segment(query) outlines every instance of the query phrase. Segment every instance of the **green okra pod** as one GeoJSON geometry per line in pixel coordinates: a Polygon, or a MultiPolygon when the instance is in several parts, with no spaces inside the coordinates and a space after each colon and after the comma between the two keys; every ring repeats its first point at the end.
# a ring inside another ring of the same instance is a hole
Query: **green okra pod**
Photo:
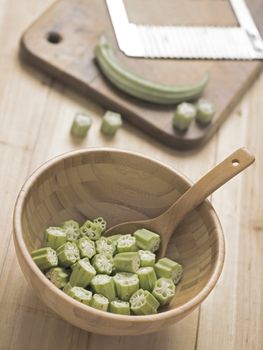
{"type": "Polygon", "coordinates": [[[46,276],[54,285],[60,289],[64,288],[64,286],[68,283],[69,279],[69,273],[64,268],[58,267],[53,267],[46,272],[46,276]]]}
{"type": "Polygon", "coordinates": [[[116,289],[116,293],[119,299],[123,300],[124,301],[129,301],[131,295],[139,289],[139,280],[137,275],[135,274],[123,272],[121,273],[117,273],[113,278],[115,285],[116,289]]]}
{"type": "Polygon", "coordinates": [[[116,243],[118,239],[123,235],[120,234],[117,234],[109,236],[106,238],[112,243],[116,243]]]}
{"type": "Polygon", "coordinates": [[[45,247],[47,248],[42,248],[35,250],[31,252],[31,256],[33,260],[36,264],[41,270],[46,270],[52,267],[54,267],[58,265],[58,258],[56,252],[56,251],[49,247],[45,247]]]}
{"type": "Polygon", "coordinates": [[[136,238],[133,236],[129,234],[125,235],[122,235],[117,241],[117,251],[118,253],[129,252],[133,252],[137,251],[136,238]]]}
{"type": "Polygon", "coordinates": [[[124,315],[130,315],[130,307],[129,302],[120,300],[113,300],[115,301],[111,301],[109,307],[109,312],[124,315]]]}
{"type": "Polygon", "coordinates": [[[81,258],[87,257],[90,259],[96,254],[96,250],[94,241],[91,240],[87,237],[82,237],[77,241],[77,245],[79,249],[81,258]]]}
{"type": "Polygon", "coordinates": [[[151,231],[143,228],[144,229],[140,229],[133,233],[136,239],[136,243],[139,248],[144,250],[148,250],[152,252],[154,252],[158,250],[159,249],[160,241],[160,237],[158,234],[151,231]]]}
{"type": "Polygon", "coordinates": [[[154,270],[153,267],[142,267],[137,271],[138,279],[139,277],[140,287],[143,289],[147,290],[151,292],[153,289],[155,285],[157,278],[154,270]]]}
{"type": "Polygon", "coordinates": [[[109,254],[97,254],[93,257],[92,262],[92,264],[95,269],[97,272],[97,273],[110,275],[113,271],[114,265],[112,256],[109,254]]]}
{"type": "Polygon", "coordinates": [[[108,309],[109,304],[109,300],[104,296],[99,294],[94,294],[91,301],[90,306],[92,306],[92,307],[102,311],[107,311],[108,309]]]}
{"type": "Polygon", "coordinates": [[[67,237],[65,232],[61,227],[57,227],[51,226],[52,227],[48,227],[45,231],[45,245],[54,249],[55,250],[62,245],[67,242],[67,237]]]}
{"type": "Polygon", "coordinates": [[[106,297],[109,301],[113,301],[116,297],[115,286],[113,279],[113,278],[107,275],[101,274],[97,274],[99,275],[94,276],[92,280],[91,281],[91,287],[94,292],[98,294],[100,294],[106,297]]]}
{"type": "Polygon", "coordinates": [[[72,242],[77,240],[80,236],[80,231],[79,224],[77,221],[73,220],[68,220],[63,223],[62,228],[66,234],[67,240],[72,242]]]}
{"type": "Polygon", "coordinates": [[[174,261],[168,258],[163,258],[158,260],[158,261],[154,266],[155,271],[158,278],[165,277],[165,278],[169,278],[173,280],[174,284],[178,284],[182,276],[183,270],[182,265],[181,265],[174,261]]]}
{"type": "Polygon", "coordinates": [[[172,280],[170,279],[165,278],[161,278],[156,281],[155,286],[152,292],[153,296],[157,299],[162,306],[168,304],[174,296],[175,294],[176,288],[172,280]]]}
{"type": "Polygon", "coordinates": [[[88,286],[92,279],[96,274],[96,271],[89,261],[88,258],[84,258],[80,260],[75,264],[71,274],[69,282],[73,286],[85,287],[88,286]]]}
{"type": "Polygon", "coordinates": [[[118,88],[130,95],[136,97],[145,101],[162,104],[175,104],[186,101],[194,100],[200,96],[208,82],[209,76],[206,72],[204,76],[198,83],[190,85],[174,86],[163,85],[150,81],[138,76],[122,67],[117,60],[113,50],[111,46],[105,37],[101,37],[99,42],[95,48],[95,56],[101,70],[108,80],[118,88]]]}
{"type": "Polygon", "coordinates": [[[173,119],[173,126],[180,131],[184,131],[187,130],[194,119],[196,115],[196,109],[194,105],[190,103],[184,102],[177,106],[173,119]]]}
{"type": "Polygon", "coordinates": [[[57,252],[58,260],[60,265],[64,267],[68,267],[72,265],[78,261],[80,257],[79,255],[79,251],[77,245],[73,242],[66,242],[66,243],[59,247],[56,252],[57,252]]]}
{"type": "Polygon", "coordinates": [[[120,253],[115,255],[114,260],[114,264],[117,271],[124,272],[129,272],[134,273],[139,269],[140,265],[140,260],[138,252],[126,252],[124,253],[120,253]]]}

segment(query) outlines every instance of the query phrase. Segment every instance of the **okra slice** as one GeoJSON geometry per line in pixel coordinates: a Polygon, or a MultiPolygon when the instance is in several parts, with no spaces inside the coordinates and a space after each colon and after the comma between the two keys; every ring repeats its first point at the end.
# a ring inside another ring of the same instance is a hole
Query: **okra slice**
{"type": "Polygon", "coordinates": [[[113,259],[111,255],[107,254],[97,254],[93,257],[92,262],[92,264],[95,269],[97,272],[97,273],[110,275],[112,273],[114,266],[113,259]]]}
{"type": "Polygon", "coordinates": [[[124,301],[129,301],[131,295],[139,289],[139,280],[137,275],[135,274],[123,272],[121,273],[117,273],[113,278],[115,285],[116,289],[116,293],[119,299],[123,300],[124,301]]]}
{"type": "Polygon", "coordinates": [[[77,245],[73,242],[66,242],[66,243],[59,247],[56,252],[58,252],[57,253],[59,264],[63,266],[64,267],[68,267],[72,265],[78,261],[80,259],[79,252],[77,245]]]}
{"type": "Polygon", "coordinates": [[[189,127],[196,115],[196,109],[194,105],[190,103],[184,102],[178,105],[173,118],[173,126],[180,131],[186,131],[189,127]]]}
{"type": "Polygon", "coordinates": [[[102,230],[101,232],[103,233],[105,232],[107,227],[107,223],[105,219],[101,217],[99,217],[95,219],[92,221],[96,224],[100,225],[102,230]]]}
{"type": "Polygon", "coordinates": [[[124,253],[120,253],[115,255],[114,260],[114,265],[117,271],[124,272],[129,272],[134,273],[139,269],[140,265],[140,260],[138,252],[126,252],[124,253]]]}
{"type": "Polygon", "coordinates": [[[91,282],[92,278],[96,275],[96,271],[89,261],[88,258],[85,258],[80,260],[75,264],[71,274],[70,279],[69,281],[72,286],[86,287],[91,282]]]}
{"type": "Polygon", "coordinates": [[[120,114],[111,111],[107,111],[104,115],[102,120],[101,127],[101,131],[103,134],[113,136],[121,126],[122,124],[122,119],[120,114]]]}
{"type": "Polygon", "coordinates": [[[120,234],[115,234],[117,235],[108,236],[107,239],[112,243],[116,242],[122,235],[120,234]]]}
{"type": "Polygon", "coordinates": [[[69,292],[72,288],[71,284],[69,282],[64,286],[63,291],[63,293],[64,291],[67,295],[69,292]]]}
{"type": "Polygon", "coordinates": [[[92,122],[92,121],[91,117],[83,113],[77,113],[74,118],[71,128],[71,134],[76,137],[80,137],[82,138],[86,136],[89,129],[90,129],[92,122]]]}
{"type": "Polygon", "coordinates": [[[160,237],[158,234],[146,229],[140,229],[133,233],[136,239],[136,243],[138,247],[144,250],[148,250],[152,252],[154,252],[158,250],[159,249],[160,241],[160,237]]]}
{"type": "Polygon", "coordinates": [[[147,290],[151,292],[153,289],[155,285],[157,278],[154,270],[153,267],[142,267],[137,271],[138,279],[139,277],[140,287],[143,289],[147,290]]]}
{"type": "Polygon", "coordinates": [[[102,229],[101,225],[97,223],[95,223],[89,220],[88,220],[81,226],[80,230],[80,234],[83,236],[86,236],[92,240],[94,241],[99,239],[101,237],[102,229]]]}
{"type": "Polygon", "coordinates": [[[168,304],[171,300],[174,297],[176,288],[172,280],[170,279],[165,278],[161,278],[156,281],[155,286],[152,292],[153,296],[157,299],[162,306],[168,304]]]}
{"type": "Polygon", "coordinates": [[[94,294],[91,301],[90,306],[99,310],[106,311],[108,310],[109,303],[108,299],[104,296],[99,294],[94,294]]]}
{"type": "Polygon", "coordinates": [[[92,298],[92,292],[85,289],[81,287],[75,286],[69,290],[67,294],[76,300],[84,304],[89,305],[90,305],[92,298]]]}
{"type": "Polygon", "coordinates": [[[45,231],[45,245],[54,249],[55,250],[62,245],[67,242],[67,237],[65,231],[60,227],[50,226],[52,227],[48,227],[45,231]]]}
{"type": "Polygon", "coordinates": [[[91,281],[91,286],[94,292],[98,294],[100,294],[106,297],[109,301],[113,301],[116,297],[115,286],[113,279],[113,278],[107,275],[101,274],[97,274],[91,281]]]}
{"type": "Polygon", "coordinates": [[[124,301],[120,300],[113,300],[115,301],[111,301],[109,307],[109,311],[112,313],[126,315],[130,315],[130,306],[129,302],[124,301]]]}
{"type": "Polygon", "coordinates": [[[174,284],[178,284],[182,276],[183,270],[182,265],[181,265],[174,261],[168,258],[163,258],[159,260],[158,261],[154,267],[157,277],[159,278],[163,277],[172,279],[174,283],[174,284]]]}
{"type": "Polygon", "coordinates": [[[131,309],[134,314],[138,315],[142,315],[153,314],[157,313],[157,309],[160,305],[158,301],[149,291],[141,289],[137,291],[131,296],[130,301],[131,309]]]}
{"type": "Polygon", "coordinates": [[[45,247],[47,248],[42,248],[35,250],[31,252],[31,256],[33,260],[36,264],[41,270],[46,270],[52,267],[54,267],[58,265],[58,258],[56,252],[56,251],[49,247],[45,247]]]}
{"type": "Polygon", "coordinates": [[[147,250],[140,250],[138,251],[140,258],[140,267],[153,267],[155,263],[156,255],[153,253],[147,250]]]}
{"type": "Polygon", "coordinates": [[[59,267],[55,267],[53,268],[52,268],[46,272],[46,276],[54,285],[60,289],[64,288],[64,286],[68,283],[69,279],[69,273],[63,268],[59,267]]]}
{"type": "Polygon", "coordinates": [[[110,242],[106,237],[102,237],[96,241],[96,249],[97,253],[102,254],[108,254],[112,255],[115,253],[116,247],[115,243],[110,242]]]}
{"type": "Polygon", "coordinates": [[[197,104],[197,110],[196,121],[202,124],[206,124],[210,123],[215,114],[216,110],[214,105],[210,102],[209,101],[204,99],[200,99],[197,104]]]}
{"type": "Polygon", "coordinates": [[[68,220],[63,223],[62,227],[65,233],[66,233],[67,241],[71,241],[71,242],[75,241],[80,237],[80,233],[79,224],[77,221],[73,220],[68,220]]]}
{"type": "Polygon", "coordinates": [[[82,258],[87,257],[90,259],[96,254],[95,243],[87,237],[82,237],[77,241],[77,245],[79,249],[80,253],[80,255],[82,258]]]}
{"type": "Polygon", "coordinates": [[[127,252],[133,252],[137,251],[136,238],[133,236],[129,234],[125,235],[122,235],[117,241],[117,251],[118,253],[127,252]]]}

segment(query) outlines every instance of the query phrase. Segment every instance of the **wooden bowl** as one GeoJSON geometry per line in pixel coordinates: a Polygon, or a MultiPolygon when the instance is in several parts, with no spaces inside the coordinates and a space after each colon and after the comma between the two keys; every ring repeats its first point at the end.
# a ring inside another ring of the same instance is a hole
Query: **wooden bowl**
{"type": "Polygon", "coordinates": [[[224,259],[224,238],[221,226],[213,207],[207,200],[188,215],[177,229],[170,243],[167,255],[182,264],[184,268],[183,278],[177,290],[177,295],[167,309],[155,315],[143,316],[123,316],[100,311],[75,301],[53,285],[44,275],[31,259],[30,252],[42,245],[43,231],[47,226],[59,224],[65,220],[72,218],[81,222],[88,218],[103,216],[110,226],[126,221],[155,217],[167,209],[191,184],[183,175],[159,162],[135,153],[109,149],[89,149],[64,154],[49,161],[36,170],[26,182],[21,190],[16,203],[14,215],[14,242],[20,266],[27,280],[42,300],[52,309],[64,319],[76,326],[95,333],[113,335],[136,335],[158,331],[180,320],[196,308],[208,295],[216,284],[222,270],[224,259]]]}

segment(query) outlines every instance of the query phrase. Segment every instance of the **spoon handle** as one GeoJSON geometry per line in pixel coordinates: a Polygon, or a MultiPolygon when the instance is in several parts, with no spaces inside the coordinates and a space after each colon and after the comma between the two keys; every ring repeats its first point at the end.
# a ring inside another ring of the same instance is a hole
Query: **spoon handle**
{"type": "Polygon", "coordinates": [[[205,175],[192,186],[164,213],[156,219],[160,222],[165,222],[165,227],[160,228],[160,230],[165,230],[165,236],[164,248],[166,251],[166,246],[176,227],[189,212],[195,208],[205,199],[216,190],[250,165],[255,161],[255,157],[248,152],[244,147],[237,150],[216,166],[205,175]]]}

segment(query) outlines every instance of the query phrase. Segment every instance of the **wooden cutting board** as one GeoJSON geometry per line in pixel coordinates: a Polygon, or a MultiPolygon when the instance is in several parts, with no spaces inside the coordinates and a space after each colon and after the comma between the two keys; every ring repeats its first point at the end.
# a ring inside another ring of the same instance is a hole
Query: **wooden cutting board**
{"type": "MultiPolygon", "coordinates": [[[[60,80],[85,94],[88,98],[93,98],[106,108],[120,112],[126,120],[163,142],[177,148],[186,149],[197,147],[209,139],[229,114],[232,109],[258,75],[262,66],[260,61],[232,61],[140,59],[128,58],[119,51],[106,6],[105,0],[59,0],[44,13],[24,34],[21,41],[21,49],[28,61],[60,80]],[[106,34],[115,47],[120,61],[127,67],[136,73],[148,79],[166,84],[177,84],[194,83],[202,77],[205,71],[210,72],[210,81],[203,95],[216,105],[217,113],[211,125],[201,128],[194,122],[185,134],[179,134],[172,126],[172,118],[175,106],[163,106],[142,102],[119,91],[102,76],[94,60],[94,47],[101,34],[106,34]]],[[[128,12],[130,21],[141,24],[172,25],[238,25],[228,1],[223,0],[166,0],[162,2],[158,0],[124,0],[128,12]]],[[[259,28],[263,31],[263,3],[259,0],[249,0],[248,5],[259,28]]]]}

